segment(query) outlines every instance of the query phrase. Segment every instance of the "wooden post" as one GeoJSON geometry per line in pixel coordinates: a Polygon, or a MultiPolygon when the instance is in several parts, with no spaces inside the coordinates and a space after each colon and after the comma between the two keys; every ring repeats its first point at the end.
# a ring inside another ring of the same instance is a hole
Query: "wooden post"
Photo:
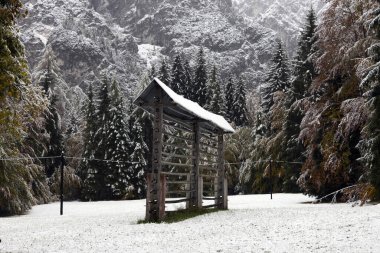
{"type": "MultiPolygon", "coordinates": [[[[191,180],[191,176],[189,173],[186,178],[186,181],[187,183],[185,187],[185,190],[189,191],[187,192],[186,193],[186,197],[187,199],[191,199],[191,192],[188,192],[192,189],[191,186],[192,182],[191,180]]],[[[187,201],[186,202],[186,209],[189,209],[191,204],[191,201],[189,200],[187,201]]]]}
{"type": "Polygon", "coordinates": [[[273,181],[272,176],[272,160],[270,160],[269,169],[270,185],[270,197],[272,200],[273,188],[273,184],[272,179],[273,181]]]}
{"type": "Polygon", "coordinates": [[[217,188],[216,193],[217,191],[217,200],[218,208],[221,209],[226,209],[227,207],[227,189],[224,188],[227,188],[225,181],[226,181],[224,163],[224,145],[223,132],[218,133],[218,156],[217,161],[218,165],[217,175],[218,181],[217,188]]]}
{"type": "Polygon", "coordinates": [[[203,204],[203,178],[200,176],[199,175],[197,182],[198,180],[197,198],[198,202],[197,203],[197,208],[201,209],[203,204]]]}
{"type": "Polygon", "coordinates": [[[147,178],[148,182],[146,210],[146,220],[151,221],[158,221],[162,219],[164,215],[165,211],[165,196],[162,197],[161,170],[162,171],[162,150],[163,122],[163,115],[162,94],[162,90],[159,90],[157,97],[155,97],[154,113],[153,132],[153,139],[152,162],[152,169],[151,174],[147,178]]]}
{"type": "Polygon", "coordinates": [[[61,160],[60,177],[60,215],[63,215],[63,186],[64,170],[64,166],[65,162],[63,152],[61,155],[61,160]]]}
{"type": "Polygon", "coordinates": [[[202,197],[203,196],[199,197],[200,181],[199,183],[200,173],[199,169],[200,151],[200,126],[198,121],[196,121],[193,126],[194,139],[193,140],[193,165],[191,173],[192,178],[193,178],[191,186],[191,208],[197,208],[202,207],[202,197]]]}

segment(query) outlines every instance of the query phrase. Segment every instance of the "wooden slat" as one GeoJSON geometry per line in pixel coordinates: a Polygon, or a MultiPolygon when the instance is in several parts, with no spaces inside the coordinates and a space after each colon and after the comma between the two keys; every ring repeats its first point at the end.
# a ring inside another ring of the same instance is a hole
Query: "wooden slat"
{"type": "Polygon", "coordinates": [[[207,205],[201,206],[204,208],[215,207],[219,205],[217,204],[209,204],[211,205],[207,205]]]}
{"type": "Polygon", "coordinates": [[[218,169],[214,167],[212,166],[214,165],[210,165],[200,164],[199,167],[202,168],[211,170],[216,171],[218,171],[218,169]]]}
{"type": "MultiPolygon", "coordinates": [[[[171,127],[178,130],[188,132],[186,133],[194,134],[192,130],[188,128],[182,126],[176,125],[175,125],[168,123],[164,122],[163,124],[166,126],[171,127]]],[[[167,119],[166,121],[168,121],[167,119]]]]}
{"type": "Polygon", "coordinates": [[[206,160],[201,159],[198,161],[211,164],[220,164],[218,162],[206,160]]]}
{"type": "Polygon", "coordinates": [[[201,177],[210,178],[217,178],[217,175],[206,175],[202,174],[201,177]]]}
{"type": "Polygon", "coordinates": [[[181,198],[183,199],[173,200],[166,200],[165,203],[169,204],[174,203],[178,203],[185,202],[191,200],[191,198],[181,198]]]}
{"type": "Polygon", "coordinates": [[[187,158],[192,159],[194,158],[194,156],[188,155],[181,155],[173,153],[170,153],[162,152],[162,156],[163,155],[171,157],[183,158],[187,158]]]}
{"type": "Polygon", "coordinates": [[[191,145],[187,145],[173,144],[166,142],[164,142],[163,145],[165,146],[169,146],[177,148],[184,149],[191,151],[193,150],[193,147],[191,145]]]}
{"type": "Polygon", "coordinates": [[[178,190],[174,191],[168,191],[165,193],[170,194],[177,193],[181,193],[194,192],[191,190],[178,190]]]}
{"type": "Polygon", "coordinates": [[[201,134],[201,138],[204,138],[211,141],[216,142],[217,142],[217,139],[213,139],[212,137],[208,136],[204,135],[206,134],[201,134]]]}
{"type": "Polygon", "coordinates": [[[218,155],[210,153],[204,151],[200,151],[200,154],[208,156],[218,157],[218,155]]]}
{"type": "Polygon", "coordinates": [[[218,147],[207,144],[201,142],[200,145],[205,146],[209,148],[211,148],[217,150],[218,150],[218,147]]]}
{"type": "Polygon", "coordinates": [[[189,138],[178,136],[170,133],[164,132],[163,133],[164,135],[171,136],[171,137],[186,141],[188,141],[192,142],[193,140],[189,138]]]}
{"type": "Polygon", "coordinates": [[[221,197],[205,197],[204,195],[203,200],[216,200],[220,198],[221,197]]]}
{"type": "Polygon", "coordinates": [[[190,164],[186,164],[176,163],[164,161],[162,161],[162,165],[176,166],[183,167],[191,167],[194,165],[190,164]]]}
{"type": "Polygon", "coordinates": [[[190,175],[190,173],[186,173],[174,172],[161,172],[161,174],[169,176],[185,176],[190,175]]]}
{"type": "Polygon", "coordinates": [[[190,182],[186,181],[167,181],[167,184],[190,184],[190,182]]]}

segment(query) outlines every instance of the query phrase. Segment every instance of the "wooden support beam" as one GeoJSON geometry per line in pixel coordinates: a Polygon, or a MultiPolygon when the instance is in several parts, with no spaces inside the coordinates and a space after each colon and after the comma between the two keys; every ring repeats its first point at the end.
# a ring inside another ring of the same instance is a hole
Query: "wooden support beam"
{"type": "Polygon", "coordinates": [[[165,196],[164,194],[165,188],[162,184],[162,179],[165,178],[160,175],[162,168],[161,158],[162,156],[163,130],[163,115],[162,94],[162,90],[158,90],[155,100],[153,125],[153,136],[152,159],[152,166],[151,173],[148,174],[147,177],[148,186],[147,191],[148,192],[146,202],[146,220],[151,221],[160,221],[164,217],[165,209],[164,200],[165,196]]]}
{"type": "Polygon", "coordinates": [[[217,188],[216,197],[222,196],[223,197],[215,201],[215,204],[217,204],[219,209],[227,209],[227,195],[226,182],[224,163],[224,143],[223,132],[218,133],[218,165],[217,178],[217,182],[216,184],[217,188]]]}
{"type": "Polygon", "coordinates": [[[187,145],[183,144],[184,145],[178,144],[174,144],[166,142],[163,143],[164,146],[168,146],[177,148],[184,149],[188,151],[192,151],[192,147],[191,145],[187,145]]]}
{"type": "Polygon", "coordinates": [[[192,201],[190,205],[194,208],[198,208],[201,207],[202,203],[202,199],[201,199],[199,194],[200,186],[199,178],[200,173],[199,169],[200,151],[200,125],[198,121],[195,121],[193,127],[194,136],[193,143],[193,164],[192,171],[194,184],[192,184],[192,190],[194,190],[192,195],[191,196],[192,201]]]}
{"type": "Polygon", "coordinates": [[[192,165],[190,164],[186,164],[176,163],[163,161],[161,162],[163,166],[164,165],[175,166],[184,167],[192,167],[192,165]]]}
{"type": "Polygon", "coordinates": [[[190,173],[186,173],[174,172],[163,172],[165,171],[161,172],[161,174],[168,176],[185,176],[190,175],[190,173]]]}
{"type": "Polygon", "coordinates": [[[170,153],[162,152],[162,156],[163,155],[167,157],[171,157],[182,158],[186,158],[193,159],[194,157],[190,155],[181,155],[173,153],[170,153]]]}
{"type": "Polygon", "coordinates": [[[168,204],[175,203],[179,203],[187,201],[185,202],[187,202],[191,199],[189,198],[181,198],[183,199],[173,200],[167,200],[164,202],[168,204]]]}
{"type": "Polygon", "coordinates": [[[188,133],[193,134],[193,131],[192,130],[182,126],[183,125],[179,125],[177,122],[177,125],[172,124],[168,123],[167,124],[164,120],[164,125],[175,129],[178,130],[183,131],[188,133]]]}
{"type": "Polygon", "coordinates": [[[192,139],[190,138],[182,137],[180,136],[165,132],[164,131],[164,135],[169,136],[173,138],[175,138],[186,141],[190,141],[191,143],[192,139]]]}

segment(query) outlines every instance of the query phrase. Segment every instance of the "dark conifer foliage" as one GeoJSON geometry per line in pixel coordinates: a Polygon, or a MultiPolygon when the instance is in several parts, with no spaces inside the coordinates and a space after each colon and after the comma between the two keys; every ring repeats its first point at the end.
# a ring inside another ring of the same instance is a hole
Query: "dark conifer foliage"
{"type": "Polygon", "coordinates": [[[209,79],[208,86],[208,96],[209,100],[207,105],[207,109],[217,114],[222,115],[223,113],[223,101],[221,89],[219,81],[217,75],[217,70],[215,65],[214,65],[209,79]]]}
{"type": "Polygon", "coordinates": [[[225,89],[225,116],[228,121],[232,122],[234,119],[234,108],[235,96],[235,92],[234,85],[235,87],[234,81],[231,75],[230,75],[227,82],[225,89]]]}
{"type": "Polygon", "coordinates": [[[245,85],[242,79],[243,78],[239,78],[237,85],[233,107],[234,115],[234,121],[237,126],[245,126],[247,123],[247,115],[246,98],[246,94],[245,85]]]}
{"type": "Polygon", "coordinates": [[[361,86],[365,89],[369,89],[369,102],[368,102],[371,112],[369,119],[365,128],[365,131],[368,135],[369,150],[363,154],[369,168],[369,181],[374,186],[375,190],[374,198],[380,199],[380,130],[379,132],[380,124],[380,6],[380,0],[377,0],[378,6],[379,7],[372,12],[373,17],[369,25],[370,29],[373,31],[375,39],[368,51],[372,65],[366,73],[361,86]]]}
{"type": "Polygon", "coordinates": [[[186,79],[181,57],[180,55],[177,55],[174,60],[171,72],[171,79],[170,86],[172,90],[178,94],[183,95],[185,95],[186,91],[185,86],[184,88],[186,79]]]}
{"type": "Polygon", "coordinates": [[[268,112],[273,104],[273,97],[274,93],[278,91],[287,92],[290,87],[290,71],[289,67],[288,58],[281,41],[278,40],[276,50],[273,57],[271,61],[271,66],[268,72],[266,80],[266,85],[262,89],[262,99],[263,97],[262,105],[264,112],[268,112]]]}
{"type": "Polygon", "coordinates": [[[159,70],[158,77],[161,81],[167,85],[170,85],[170,73],[168,65],[166,60],[164,58],[161,63],[160,69],[159,70]]]}
{"type": "Polygon", "coordinates": [[[298,46],[297,55],[293,62],[294,66],[293,74],[294,76],[291,86],[289,98],[289,104],[293,103],[296,100],[306,97],[308,94],[307,92],[310,86],[313,79],[316,75],[316,71],[313,60],[313,55],[316,51],[316,43],[317,39],[316,32],[317,27],[316,22],[316,16],[314,10],[311,8],[307,16],[306,23],[301,33],[300,38],[298,42],[298,46]]]}
{"type": "Polygon", "coordinates": [[[184,91],[184,97],[193,101],[194,101],[195,98],[193,90],[193,81],[192,70],[190,64],[188,60],[185,60],[183,65],[184,71],[184,79],[185,77],[183,89],[184,91]]]}
{"type": "Polygon", "coordinates": [[[195,102],[202,106],[205,106],[207,101],[208,101],[207,95],[208,95],[206,83],[207,83],[207,76],[206,63],[203,48],[201,47],[197,55],[195,70],[193,91],[195,95],[195,102]]]}

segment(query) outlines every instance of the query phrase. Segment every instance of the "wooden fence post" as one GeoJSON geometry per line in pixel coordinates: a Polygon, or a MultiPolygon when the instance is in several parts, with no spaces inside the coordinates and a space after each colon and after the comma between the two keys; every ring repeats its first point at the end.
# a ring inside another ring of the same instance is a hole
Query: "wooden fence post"
{"type": "Polygon", "coordinates": [[[163,122],[163,113],[162,94],[162,90],[159,90],[157,97],[155,97],[154,111],[153,134],[152,166],[151,175],[147,177],[148,186],[147,193],[147,201],[146,220],[151,221],[158,221],[162,219],[164,215],[165,209],[165,196],[162,196],[162,185],[161,181],[162,161],[162,150],[163,122]]]}
{"type": "Polygon", "coordinates": [[[198,121],[197,120],[194,124],[193,129],[194,136],[193,145],[193,165],[191,173],[193,175],[191,175],[193,179],[191,186],[191,207],[194,208],[199,208],[199,206],[202,206],[202,197],[203,196],[199,197],[200,181],[199,183],[200,173],[199,169],[200,149],[200,126],[198,121]]]}
{"type": "Polygon", "coordinates": [[[221,131],[218,135],[218,165],[217,176],[218,180],[217,189],[217,194],[218,208],[222,209],[226,209],[227,208],[227,204],[228,186],[226,183],[227,180],[225,176],[224,159],[224,141],[223,134],[221,131]]]}

